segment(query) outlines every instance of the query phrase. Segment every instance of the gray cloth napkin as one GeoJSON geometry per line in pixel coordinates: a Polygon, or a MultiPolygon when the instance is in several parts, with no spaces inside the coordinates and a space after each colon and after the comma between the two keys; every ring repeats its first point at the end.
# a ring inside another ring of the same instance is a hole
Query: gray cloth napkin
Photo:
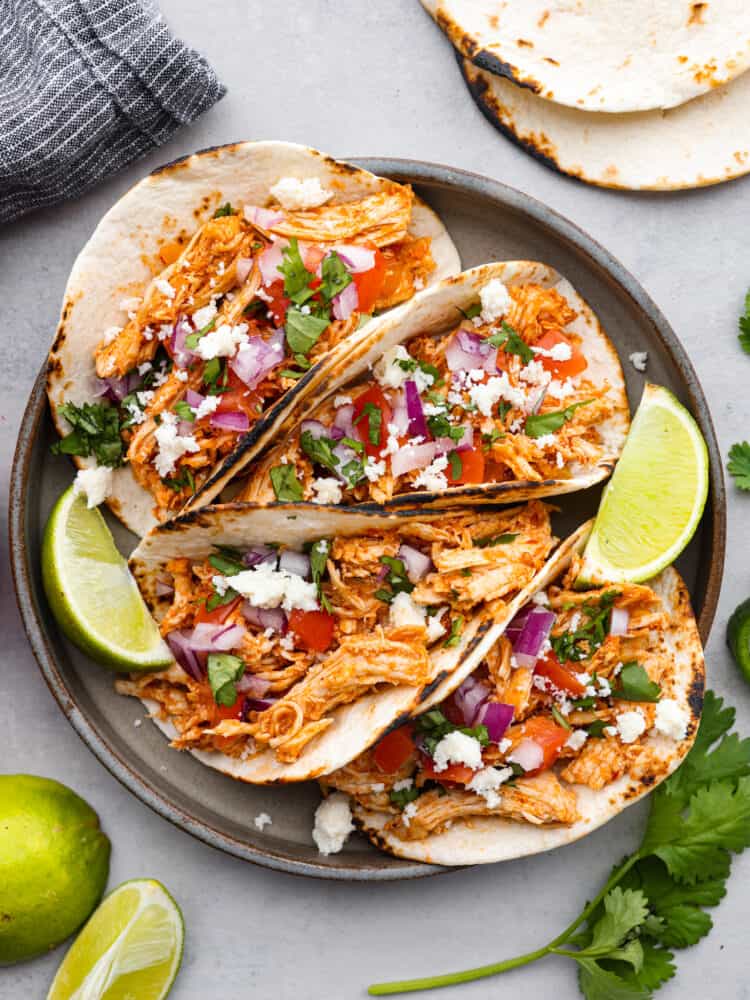
{"type": "Polygon", "coordinates": [[[0,222],[7,222],[23,214],[81,194],[94,184],[169,139],[179,127],[192,122],[224,95],[225,89],[205,59],[173,36],[151,0],[0,0],[0,222]]]}

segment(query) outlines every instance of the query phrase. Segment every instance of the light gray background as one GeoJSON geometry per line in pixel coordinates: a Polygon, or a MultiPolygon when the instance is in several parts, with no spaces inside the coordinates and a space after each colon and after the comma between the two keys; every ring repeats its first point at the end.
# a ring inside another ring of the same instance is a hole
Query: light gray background
{"type": "MultiPolygon", "coordinates": [[[[23,220],[0,233],[0,299],[3,309],[3,360],[0,366],[0,457],[4,498],[17,429],[28,392],[51,340],[65,280],[75,256],[105,210],[140,176],[160,163],[197,148],[243,138],[282,138],[311,144],[336,155],[393,155],[437,161],[487,174],[529,193],[568,216],[611,250],[645,285],[686,345],[708,396],[723,453],[733,441],[748,437],[750,360],[736,345],[736,320],[750,276],[750,179],[696,192],[657,196],[605,192],[560,178],[501,138],[478,113],[465,89],[449,47],[416,0],[213,0],[162,0],[164,14],[176,33],[207,54],[230,90],[226,98],[193,128],[80,201],[23,220]]],[[[437,973],[498,960],[535,947],[557,934],[598,887],[613,862],[637,843],[645,809],[638,805],[578,845],[529,860],[401,884],[338,884],[297,878],[257,868],[216,852],[176,830],[123,790],[80,742],[51,698],[27,646],[13,600],[3,532],[2,685],[0,696],[0,768],[54,776],[75,788],[95,806],[114,845],[110,885],[142,875],[161,879],[181,904],[187,925],[186,954],[173,1000],[261,998],[279,1000],[341,1000],[362,997],[372,981],[437,973]]],[[[746,977],[749,856],[736,862],[727,900],[714,912],[715,929],[702,944],[678,955],[679,977],[659,993],[665,998],[750,998],[746,977]]],[[[743,518],[750,516],[750,500],[729,487],[729,554],[721,604],[707,652],[709,683],[736,705],[746,733],[750,730],[750,691],[735,670],[724,645],[725,619],[750,590],[750,546],[743,518]]],[[[492,980],[443,991],[441,1000],[524,995],[565,1000],[579,996],[571,966],[562,959],[548,959],[539,965],[492,980]]],[[[63,951],[42,960],[0,972],[0,997],[4,1000],[43,998],[63,951]]]]}

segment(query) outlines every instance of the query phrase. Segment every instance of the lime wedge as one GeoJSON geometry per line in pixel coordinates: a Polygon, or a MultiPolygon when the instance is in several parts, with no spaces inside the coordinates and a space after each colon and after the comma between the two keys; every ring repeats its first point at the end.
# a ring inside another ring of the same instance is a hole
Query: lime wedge
{"type": "Polygon", "coordinates": [[[181,964],[184,936],[184,925],[179,907],[163,886],[155,880],[143,879],[124,882],[104,899],[82,930],[66,955],[49,990],[47,1000],[152,1000],[160,1000],[168,995],[181,964]]]}
{"type": "Polygon", "coordinates": [[[60,497],[52,511],[45,530],[42,551],[42,574],[45,591],[57,622],[70,640],[95,660],[117,671],[155,670],[169,666],[173,659],[145,605],[125,560],[118,551],[99,509],[89,509],[84,498],[71,487],[60,497]]]}
{"type": "Polygon", "coordinates": [[[696,422],[673,394],[663,387],[647,384],[615,471],[604,491],[592,532],[583,555],[583,563],[577,582],[581,586],[599,582],[640,582],[651,578],[675,560],[693,536],[705,506],[709,480],[707,448],[696,422]]]}

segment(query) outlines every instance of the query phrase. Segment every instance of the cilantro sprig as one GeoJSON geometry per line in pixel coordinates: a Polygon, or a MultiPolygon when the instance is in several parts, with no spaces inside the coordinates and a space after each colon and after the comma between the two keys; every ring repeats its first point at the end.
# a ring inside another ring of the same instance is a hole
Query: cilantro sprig
{"type": "Polygon", "coordinates": [[[71,426],[71,431],[51,447],[52,453],[74,455],[84,457],[94,455],[99,465],[115,467],[122,464],[124,447],[120,432],[120,420],[117,408],[106,404],[98,403],[94,404],[84,403],[79,406],[72,403],[64,403],[58,407],[59,414],[65,418],[71,426]]]}
{"type": "Polygon", "coordinates": [[[572,419],[576,410],[593,402],[593,400],[585,400],[571,405],[559,411],[554,411],[542,414],[530,414],[526,420],[524,432],[528,437],[537,438],[554,433],[561,429],[565,423],[572,419]]]}
{"type": "Polygon", "coordinates": [[[534,352],[523,340],[510,324],[504,321],[501,323],[501,332],[493,335],[486,339],[493,346],[503,349],[507,354],[514,354],[520,357],[524,366],[534,359],[534,352]]]}
{"type": "Polygon", "coordinates": [[[738,336],[738,339],[742,348],[746,353],[750,354],[750,289],[745,296],[744,305],[744,314],[738,318],[738,324],[740,332],[738,336]]]}
{"type": "Polygon", "coordinates": [[[651,797],[651,811],[640,847],[616,866],[604,886],[565,930],[546,945],[525,955],[461,972],[415,980],[376,984],[368,988],[371,996],[432,989],[497,975],[552,955],[565,956],[577,964],[579,988],[586,1000],[647,1000],[676,973],[674,951],[698,943],[712,928],[712,917],[705,911],[719,904],[725,893],[733,855],[750,846],[750,741],[730,732],[736,712],[710,691],[706,695],[697,739],[681,767],[661,784],[651,797]]]}
{"type": "Polygon", "coordinates": [[[729,461],[727,467],[735,482],[735,484],[740,490],[750,491],[750,444],[746,441],[732,445],[729,452],[729,461]]]}
{"type": "Polygon", "coordinates": [[[550,638],[552,648],[560,662],[578,662],[591,657],[604,641],[609,632],[612,608],[615,600],[620,594],[616,591],[604,591],[596,601],[586,601],[578,609],[579,621],[576,627],[550,638]]]}

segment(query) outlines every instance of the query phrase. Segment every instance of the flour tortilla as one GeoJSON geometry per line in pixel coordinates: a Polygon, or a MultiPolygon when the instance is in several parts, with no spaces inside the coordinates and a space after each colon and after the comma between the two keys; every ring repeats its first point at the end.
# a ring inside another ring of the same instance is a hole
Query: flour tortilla
{"type": "Polygon", "coordinates": [[[745,0],[710,0],[709,4],[681,0],[525,0],[421,0],[457,49],[481,68],[520,85],[549,102],[595,112],[627,112],[663,109],[678,106],[736,78],[750,66],[750,8],[745,0]]]}
{"type": "MultiPolygon", "coordinates": [[[[245,761],[213,751],[190,750],[199,761],[242,781],[257,784],[294,782],[317,778],[345,765],[379,739],[386,731],[426,705],[434,688],[453,691],[479,664],[501,635],[502,630],[534,591],[531,584],[509,602],[501,619],[495,621],[477,616],[465,622],[459,644],[451,649],[440,646],[429,653],[434,669],[430,682],[423,687],[409,686],[388,687],[333,710],[334,723],[309,744],[293,764],[280,763],[270,749],[245,761]]],[[[355,535],[368,531],[391,530],[408,517],[424,521],[441,519],[443,512],[379,513],[302,503],[257,507],[243,503],[201,508],[164,524],[143,539],[130,558],[130,567],[148,605],[158,621],[170,603],[157,595],[157,581],[169,560],[178,556],[193,560],[205,558],[219,545],[247,547],[277,539],[296,549],[306,542],[324,537],[355,535]]],[[[153,715],[155,723],[172,739],[176,731],[170,722],[153,715]]],[[[154,704],[144,702],[153,714],[154,704]]]]}
{"type": "MultiPolygon", "coordinates": [[[[119,305],[124,299],[140,294],[153,275],[147,263],[156,256],[161,245],[183,233],[192,233],[224,202],[265,205],[270,198],[270,189],[281,177],[317,177],[323,186],[336,192],[332,203],[351,201],[379,191],[391,182],[350,164],[337,161],[316,150],[287,142],[257,141],[214,147],[158,169],[130,189],[105,215],[75,261],[66,288],[56,337],[49,359],[48,392],[53,418],[61,435],[69,429],[57,409],[62,402],[92,402],[97,384],[93,354],[105,328],[122,325],[127,316],[119,305]]],[[[137,483],[129,466],[115,470],[110,507],[129,529],[141,536],[156,524],[153,496],[137,483]]],[[[439,218],[423,203],[415,203],[410,231],[416,236],[431,236],[436,270],[430,277],[431,282],[461,270],[457,251],[439,218]]],[[[239,444],[237,449],[257,450],[298,393],[313,390],[319,374],[320,362],[258,422],[239,444]]],[[[94,460],[73,458],[78,468],[93,465],[94,460]]],[[[209,502],[211,491],[203,490],[201,503],[209,502]]],[[[230,455],[220,467],[232,465],[230,455]]]]}
{"type": "MultiPolygon", "coordinates": [[[[343,349],[333,351],[322,374],[320,394],[300,396],[280,427],[277,436],[280,440],[304,419],[314,418],[317,407],[366,371],[389,349],[417,335],[447,332],[457,327],[462,311],[478,301],[480,289],[492,279],[499,279],[509,286],[531,283],[556,288],[578,313],[577,319],[565,328],[581,336],[581,348],[588,362],[586,376],[595,384],[609,383],[608,397],[613,405],[613,415],[598,428],[603,440],[603,453],[595,467],[574,464],[569,466],[570,478],[552,478],[539,482],[527,481],[492,483],[451,487],[437,493],[413,490],[395,496],[384,505],[389,509],[432,505],[446,507],[457,505],[521,501],[586,489],[609,476],[622,449],[629,427],[629,408],[623,374],[617,353],[591,309],[569,282],[550,266],[534,261],[511,261],[485,264],[468,270],[433,287],[366,328],[356,343],[350,338],[343,349]]],[[[235,475],[247,463],[240,461],[234,466],[235,475]]],[[[264,464],[273,464],[268,452],[263,458],[264,464]]]]}
{"type": "MultiPolygon", "coordinates": [[[[508,860],[538,853],[569,844],[592,832],[648,793],[679,766],[694,741],[700,717],[705,679],[703,652],[687,589],[676,569],[669,567],[648,584],[662,597],[670,619],[664,636],[674,656],[674,670],[669,679],[674,684],[670,694],[690,716],[686,739],[678,741],[650,732],[645,742],[659,755],[652,772],[637,780],[626,775],[597,792],[583,785],[575,786],[581,820],[570,826],[539,826],[490,817],[475,817],[468,821],[456,821],[446,832],[415,841],[404,841],[383,830],[391,816],[353,806],[354,820],[378,847],[396,856],[438,865],[471,865],[508,860]]],[[[593,522],[588,522],[553,555],[535,581],[536,589],[543,589],[563,573],[575,552],[583,549],[593,522]]],[[[437,703],[441,698],[431,698],[429,704],[437,703]]]]}
{"type": "Polygon", "coordinates": [[[746,73],[734,81],[688,103],[665,111],[602,115],[553,104],[500,77],[476,67],[469,60],[459,59],[463,75],[481,112],[500,131],[549,167],[582,181],[607,188],[666,191],[707,186],[733,179],[750,172],[750,73],[746,73]]]}

